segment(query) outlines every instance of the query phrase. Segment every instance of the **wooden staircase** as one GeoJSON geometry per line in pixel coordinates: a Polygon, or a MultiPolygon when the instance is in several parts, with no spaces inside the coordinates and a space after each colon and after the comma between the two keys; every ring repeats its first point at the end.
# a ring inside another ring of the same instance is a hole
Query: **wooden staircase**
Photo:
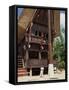
{"type": "Polygon", "coordinates": [[[25,68],[23,68],[23,64],[22,57],[20,56],[18,56],[18,77],[23,76],[27,76],[28,74],[27,69],[25,68]]]}

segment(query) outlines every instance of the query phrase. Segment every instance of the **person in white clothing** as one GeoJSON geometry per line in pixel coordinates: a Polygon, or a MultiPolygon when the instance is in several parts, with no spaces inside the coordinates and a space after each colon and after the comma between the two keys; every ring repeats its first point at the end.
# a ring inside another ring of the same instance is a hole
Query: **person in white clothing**
{"type": "Polygon", "coordinates": [[[43,77],[44,67],[41,67],[40,70],[40,77],[43,77]]]}

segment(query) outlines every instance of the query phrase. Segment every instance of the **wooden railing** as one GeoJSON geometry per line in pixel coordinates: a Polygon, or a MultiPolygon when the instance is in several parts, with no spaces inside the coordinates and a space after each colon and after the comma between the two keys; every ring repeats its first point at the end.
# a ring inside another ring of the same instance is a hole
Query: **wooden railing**
{"type": "Polygon", "coordinates": [[[39,67],[47,67],[48,65],[48,60],[44,59],[38,60],[40,59],[31,59],[27,61],[26,67],[29,67],[27,68],[32,67],[32,68],[39,67]]]}
{"type": "Polygon", "coordinates": [[[28,35],[30,34],[25,34],[25,41],[27,42],[36,43],[41,44],[39,43],[45,44],[48,42],[43,38],[38,36],[28,35]]]}

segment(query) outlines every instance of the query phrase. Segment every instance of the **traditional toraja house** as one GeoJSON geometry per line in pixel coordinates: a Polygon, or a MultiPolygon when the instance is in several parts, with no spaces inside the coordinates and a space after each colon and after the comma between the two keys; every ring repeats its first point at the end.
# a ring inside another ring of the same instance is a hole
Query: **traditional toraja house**
{"type": "Polygon", "coordinates": [[[49,77],[52,77],[54,73],[54,68],[53,70],[54,65],[53,52],[53,39],[59,35],[60,25],[60,12],[59,10],[55,10],[41,9],[23,9],[23,12],[21,16],[19,17],[18,22],[18,76],[30,75],[31,76],[35,74],[40,74],[44,75],[42,74],[47,73],[51,76],[49,77]]]}

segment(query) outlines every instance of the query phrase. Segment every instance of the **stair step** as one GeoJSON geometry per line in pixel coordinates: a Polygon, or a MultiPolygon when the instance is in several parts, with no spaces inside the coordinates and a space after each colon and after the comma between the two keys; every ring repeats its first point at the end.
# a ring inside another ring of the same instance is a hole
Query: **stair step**
{"type": "Polygon", "coordinates": [[[26,71],[28,70],[21,68],[23,69],[18,69],[18,71],[26,71]]]}
{"type": "Polygon", "coordinates": [[[19,64],[18,66],[22,66],[22,67],[24,66],[19,64]]]}
{"type": "Polygon", "coordinates": [[[27,72],[27,70],[18,70],[18,72],[27,72]]]}
{"type": "Polygon", "coordinates": [[[21,63],[17,64],[20,65],[24,65],[21,63]]]}
{"type": "Polygon", "coordinates": [[[23,65],[18,65],[18,69],[19,67],[23,68],[23,65]]]}
{"type": "Polygon", "coordinates": [[[18,64],[24,64],[22,62],[18,62],[18,64]]]}
{"type": "Polygon", "coordinates": [[[18,64],[18,73],[17,73],[19,78],[19,76],[24,76],[28,75],[27,69],[22,67],[24,66],[19,63],[18,64]]]}
{"type": "Polygon", "coordinates": [[[23,68],[23,65],[19,65],[17,66],[23,68]]]}
{"type": "Polygon", "coordinates": [[[23,68],[23,66],[22,65],[18,65],[18,69],[19,67],[23,68]]]}
{"type": "Polygon", "coordinates": [[[18,70],[28,71],[27,70],[27,69],[22,68],[18,68],[18,70]]]}
{"type": "Polygon", "coordinates": [[[18,65],[19,68],[20,66],[23,67],[23,65],[18,65]]]}
{"type": "Polygon", "coordinates": [[[27,73],[27,71],[18,71],[18,73],[27,73]]]}
{"type": "Polygon", "coordinates": [[[28,75],[28,72],[18,72],[18,76],[24,76],[28,75]]]}
{"type": "Polygon", "coordinates": [[[25,71],[21,72],[18,72],[18,74],[28,74],[28,72],[27,71],[23,72],[25,71]]]}
{"type": "Polygon", "coordinates": [[[18,61],[18,63],[22,63],[22,61],[18,61]]]}
{"type": "Polygon", "coordinates": [[[22,61],[18,61],[18,63],[22,63],[22,61]]]}
{"type": "Polygon", "coordinates": [[[18,62],[20,60],[21,62],[22,59],[23,58],[19,59],[21,58],[18,58],[18,62]]]}
{"type": "Polygon", "coordinates": [[[18,62],[18,64],[24,64],[22,62],[18,62]]]}
{"type": "Polygon", "coordinates": [[[18,78],[20,76],[27,76],[29,74],[18,74],[18,78]]]}
{"type": "Polygon", "coordinates": [[[23,69],[21,69],[19,70],[18,68],[18,72],[27,72],[27,70],[23,69]]]}
{"type": "Polygon", "coordinates": [[[24,66],[22,64],[18,64],[18,66],[24,66]]]}
{"type": "Polygon", "coordinates": [[[27,70],[18,70],[18,72],[27,72],[27,70]]]}
{"type": "Polygon", "coordinates": [[[17,65],[22,65],[23,67],[23,64],[19,64],[17,65]]]}
{"type": "Polygon", "coordinates": [[[19,65],[18,68],[23,68],[23,66],[19,65]]]}
{"type": "Polygon", "coordinates": [[[18,70],[25,69],[26,71],[26,68],[18,68],[18,70]]]}
{"type": "Polygon", "coordinates": [[[22,63],[22,60],[21,62],[19,61],[18,63],[22,63]]]}
{"type": "Polygon", "coordinates": [[[19,55],[18,58],[22,58],[23,57],[19,55]]]}
{"type": "Polygon", "coordinates": [[[17,67],[20,68],[22,68],[22,66],[17,67]]]}
{"type": "Polygon", "coordinates": [[[19,65],[17,66],[22,66],[23,68],[23,65],[19,65]]]}
{"type": "Polygon", "coordinates": [[[21,61],[23,59],[18,59],[18,61],[21,61]]]}

